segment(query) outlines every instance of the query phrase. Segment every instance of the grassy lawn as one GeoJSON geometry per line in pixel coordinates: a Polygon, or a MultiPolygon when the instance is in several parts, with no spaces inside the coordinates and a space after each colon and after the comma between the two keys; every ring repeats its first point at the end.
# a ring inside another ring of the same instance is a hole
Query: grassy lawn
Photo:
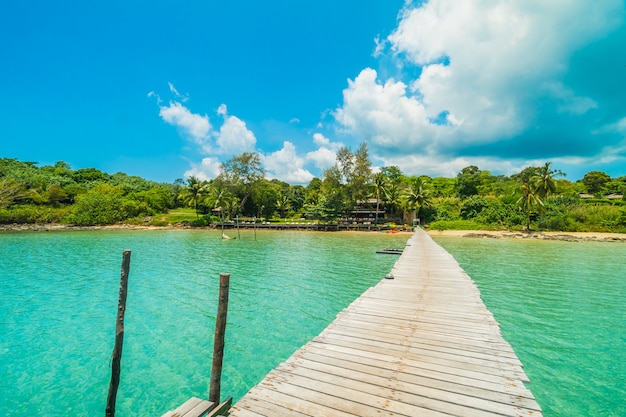
{"type": "Polygon", "coordinates": [[[156,215],[154,219],[160,222],[163,222],[167,224],[173,224],[185,222],[190,222],[198,219],[196,213],[193,209],[185,208],[179,208],[168,211],[168,213],[156,215]]]}

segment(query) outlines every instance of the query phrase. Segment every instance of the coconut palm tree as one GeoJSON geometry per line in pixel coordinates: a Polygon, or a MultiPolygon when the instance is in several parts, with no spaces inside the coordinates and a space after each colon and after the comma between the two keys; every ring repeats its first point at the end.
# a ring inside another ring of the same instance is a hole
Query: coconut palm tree
{"type": "Polygon", "coordinates": [[[553,170],[551,167],[552,162],[546,162],[544,166],[537,168],[536,175],[531,178],[533,189],[534,187],[534,192],[539,198],[544,199],[550,195],[556,193],[556,184],[554,177],[566,175],[560,170],[553,170]]]}
{"type": "Polygon", "coordinates": [[[394,182],[392,182],[385,185],[383,189],[384,198],[388,205],[389,206],[392,217],[397,211],[398,206],[400,206],[402,202],[402,193],[400,188],[398,184],[394,182]]]}
{"type": "Polygon", "coordinates": [[[179,196],[183,201],[183,203],[189,206],[193,206],[196,212],[197,218],[199,218],[198,207],[198,203],[202,196],[209,192],[209,182],[201,180],[194,176],[190,176],[187,181],[187,183],[182,189],[179,196]]]}
{"type": "Polygon", "coordinates": [[[383,172],[379,172],[374,175],[372,184],[374,189],[376,200],[376,209],[375,224],[378,224],[378,217],[379,207],[381,195],[384,191],[385,186],[387,181],[387,178],[383,172]]]}
{"type": "Polygon", "coordinates": [[[517,204],[520,209],[526,216],[527,221],[526,228],[527,232],[530,232],[530,227],[531,215],[534,213],[543,211],[544,206],[542,201],[534,191],[530,184],[524,181],[521,185],[521,190],[522,196],[518,199],[517,204]]]}
{"type": "Polygon", "coordinates": [[[281,193],[278,196],[275,206],[283,218],[284,218],[286,213],[291,207],[291,202],[288,197],[281,193]]]}
{"type": "Polygon", "coordinates": [[[415,210],[418,219],[421,208],[426,208],[431,206],[432,202],[428,188],[428,184],[421,177],[411,178],[408,186],[403,193],[403,198],[406,209],[415,210]]]}

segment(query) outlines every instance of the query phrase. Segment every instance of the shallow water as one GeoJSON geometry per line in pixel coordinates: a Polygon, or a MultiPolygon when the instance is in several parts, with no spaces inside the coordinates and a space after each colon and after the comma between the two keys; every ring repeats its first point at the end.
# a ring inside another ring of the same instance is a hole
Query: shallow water
{"type": "Polygon", "coordinates": [[[91,231],[77,232],[0,233],[0,416],[51,415],[91,416],[104,414],[111,370],[110,363],[114,338],[122,250],[132,249],[126,317],[121,380],[117,400],[117,416],[161,415],[192,396],[207,397],[220,272],[231,272],[229,308],[221,395],[239,398],[293,352],[321,332],[338,313],[390,270],[398,256],[375,254],[375,250],[384,247],[403,247],[409,236],[370,233],[258,232],[256,242],[252,231],[242,231],[240,240],[221,240],[218,231],[91,231]]]}
{"type": "Polygon", "coordinates": [[[485,303],[500,324],[504,338],[511,344],[521,360],[531,381],[529,386],[543,410],[545,416],[626,416],[626,245],[620,243],[535,241],[508,239],[481,239],[438,237],[434,240],[449,251],[478,285],[485,303]]]}

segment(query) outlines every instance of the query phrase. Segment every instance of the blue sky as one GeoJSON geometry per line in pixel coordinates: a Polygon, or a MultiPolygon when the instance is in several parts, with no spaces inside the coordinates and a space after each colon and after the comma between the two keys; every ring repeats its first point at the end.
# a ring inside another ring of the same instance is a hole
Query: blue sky
{"type": "Polygon", "coordinates": [[[334,163],[334,152],[343,145],[353,148],[367,141],[374,166],[398,165],[407,175],[453,176],[465,166],[476,165],[495,174],[513,174],[526,166],[551,162],[575,181],[591,170],[602,170],[614,177],[626,175],[626,39],[625,6],[623,0],[577,1],[436,0],[411,2],[397,0],[293,1],[131,1],[86,2],[24,0],[4,3],[0,17],[0,77],[4,85],[0,102],[0,156],[48,164],[64,159],[75,169],[90,167],[168,182],[191,175],[213,179],[221,162],[245,151],[258,151],[270,178],[305,184],[334,163]]]}

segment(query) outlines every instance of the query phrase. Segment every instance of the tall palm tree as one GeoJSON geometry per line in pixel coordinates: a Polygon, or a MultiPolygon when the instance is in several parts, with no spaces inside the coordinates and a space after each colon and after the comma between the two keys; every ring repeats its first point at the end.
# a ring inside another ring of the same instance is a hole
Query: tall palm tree
{"type": "Polygon", "coordinates": [[[415,210],[417,218],[419,218],[420,209],[431,207],[432,202],[428,188],[428,184],[422,178],[418,177],[416,178],[412,178],[408,186],[405,190],[403,195],[405,206],[410,210],[415,210]]]}
{"type": "Polygon", "coordinates": [[[531,215],[536,212],[541,212],[544,207],[543,203],[536,193],[534,191],[530,184],[524,181],[521,185],[522,196],[518,199],[517,204],[520,209],[526,216],[527,221],[526,228],[527,232],[530,232],[530,227],[531,215]]]}
{"type": "Polygon", "coordinates": [[[276,203],[276,207],[277,209],[280,213],[283,218],[285,217],[285,213],[291,208],[291,202],[287,196],[281,193],[278,196],[276,203]]]}
{"type": "Polygon", "coordinates": [[[379,207],[381,195],[384,191],[384,188],[387,181],[387,178],[384,173],[379,172],[374,175],[373,181],[373,185],[375,193],[376,201],[376,209],[375,224],[378,224],[378,217],[379,207]]]}
{"type": "Polygon", "coordinates": [[[209,182],[201,180],[194,176],[190,176],[187,181],[187,184],[183,188],[179,196],[183,201],[186,205],[195,207],[194,208],[198,219],[199,218],[198,207],[198,203],[202,196],[209,191],[209,182]]]}
{"type": "Polygon", "coordinates": [[[566,175],[561,171],[551,169],[551,162],[546,162],[544,166],[537,168],[536,175],[531,178],[532,183],[534,190],[534,192],[539,198],[544,199],[550,195],[556,193],[556,184],[554,177],[566,175]]]}
{"type": "Polygon", "coordinates": [[[401,190],[398,184],[394,182],[386,184],[384,188],[383,187],[384,198],[388,205],[393,216],[397,212],[397,207],[401,204],[402,196],[401,190]]]}

